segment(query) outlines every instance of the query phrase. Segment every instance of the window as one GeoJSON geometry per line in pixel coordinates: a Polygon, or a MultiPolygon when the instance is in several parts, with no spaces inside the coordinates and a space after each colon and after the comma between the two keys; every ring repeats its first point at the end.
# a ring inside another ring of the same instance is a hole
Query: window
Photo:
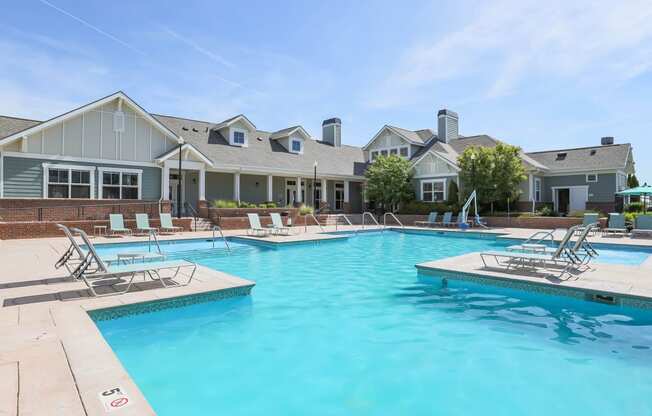
{"type": "Polygon", "coordinates": [[[534,198],[535,202],[541,202],[541,179],[537,178],[535,178],[534,181],[534,198]]]}
{"type": "Polygon", "coordinates": [[[296,153],[300,153],[302,150],[302,143],[300,140],[296,140],[296,139],[291,141],[291,151],[296,153]]]}
{"type": "Polygon", "coordinates": [[[95,167],[56,165],[52,165],[44,164],[44,198],[88,199],[92,198],[93,178],[91,172],[95,170],[95,167]]]}
{"type": "Polygon", "coordinates": [[[617,191],[619,192],[623,190],[627,189],[627,175],[624,174],[619,172],[618,174],[617,172],[617,191]]]}
{"type": "Polygon", "coordinates": [[[400,150],[400,156],[404,157],[408,157],[408,147],[401,147],[400,150]]]}
{"type": "Polygon", "coordinates": [[[100,190],[101,199],[140,199],[141,192],[142,170],[137,170],[106,168],[100,168],[101,177],[100,190]]]}
{"type": "Polygon", "coordinates": [[[378,156],[379,152],[377,151],[372,151],[370,155],[371,155],[371,161],[373,162],[378,156]]]}
{"type": "Polygon", "coordinates": [[[392,155],[397,155],[398,153],[398,149],[396,148],[392,148],[391,150],[390,148],[389,154],[392,155]]]}
{"type": "Polygon", "coordinates": [[[596,174],[587,174],[586,177],[586,182],[598,182],[598,175],[596,174]]]}
{"type": "Polygon", "coordinates": [[[233,134],[233,144],[238,145],[245,145],[245,133],[242,131],[234,131],[233,134]]]}
{"type": "Polygon", "coordinates": [[[558,161],[562,161],[566,159],[567,153],[563,152],[561,153],[557,153],[556,160],[558,161]]]}
{"type": "Polygon", "coordinates": [[[432,202],[443,201],[445,198],[445,180],[432,180],[428,181],[422,181],[421,185],[422,195],[422,200],[426,202],[432,202]]]}
{"type": "Polygon", "coordinates": [[[343,209],[344,197],[344,184],[342,183],[336,183],[335,186],[335,210],[341,210],[343,209]]]}
{"type": "Polygon", "coordinates": [[[381,150],[380,152],[381,156],[385,156],[384,157],[388,156],[388,151],[386,150],[381,150]]]}

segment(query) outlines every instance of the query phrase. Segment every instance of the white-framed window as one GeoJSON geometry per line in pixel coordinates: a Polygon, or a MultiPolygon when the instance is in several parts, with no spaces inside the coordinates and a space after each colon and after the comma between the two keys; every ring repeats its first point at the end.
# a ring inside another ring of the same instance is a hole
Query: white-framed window
{"type": "Polygon", "coordinates": [[[379,152],[377,151],[371,151],[370,154],[370,160],[373,162],[379,156],[379,152]]]}
{"type": "Polygon", "coordinates": [[[238,129],[232,129],[231,132],[231,144],[237,146],[247,146],[247,135],[246,131],[238,129]]]}
{"type": "Polygon", "coordinates": [[[380,151],[380,155],[385,157],[388,156],[388,150],[386,149],[384,149],[380,151]]]}
{"type": "Polygon", "coordinates": [[[301,140],[299,139],[291,139],[290,150],[294,153],[302,153],[302,146],[303,144],[301,140]]]}
{"type": "Polygon", "coordinates": [[[110,168],[99,168],[99,188],[98,195],[100,199],[142,199],[142,170],[138,169],[110,168]]]}
{"type": "Polygon", "coordinates": [[[398,149],[396,148],[391,148],[393,149],[389,149],[389,154],[392,155],[398,155],[398,149]]]}
{"type": "Polygon", "coordinates": [[[619,172],[618,171],[617,176],[616,191],[619,192],[623,190],[627,189],[627,175],[623,173],[619,172]]]}
{"type": "Polygon", "coordinates": [[[383,156],[394,155],[406,158],[409,158],[410,150],[408,146],[400,146],[398,147],[385,148],[376,150],[370,152],[370,160],[373,161],[380,155],[383,156]]]}
{"type": "Polygon", "coordinates": [[[586,174],[586,182],[589,183],[593,183],[598,182],[598,174],[586,174]]]}
{"type": "Polygon", "coordinates": [[[335,183],[335,210],[341,210],[343,209],[344,199],[344,184],[342,183],[335,183]]]}
{"type": "Polygon", "coordinates": [[[55,164],[44,163],[43,166],[43,198],[50,198],[79,199],[94,199],[94,172],[96,168],[92,166],[86,166],[55,164]]]}
{"type": "Polygon", "coordinates": [[[409,148],[405,146],[406,147],[401,147],[399,151],[401,157],[406,157],[406,159],[409,155],[409,148]]]}
{"type": "Polygon", "coordinates": [[[535,178],[534,181],[534,198],[535,202],[541,202],[541,191],[542,193],[541,184],[541,179],[539,178],[535,178]]]}
{"type": "Polygon", "coordinates": [[[427,180],[421,181],[421,197],[422,201],[429,202],[438,202],[446,200],[445,187],[446,179],[438,179],[436,180],[427,180]]]}

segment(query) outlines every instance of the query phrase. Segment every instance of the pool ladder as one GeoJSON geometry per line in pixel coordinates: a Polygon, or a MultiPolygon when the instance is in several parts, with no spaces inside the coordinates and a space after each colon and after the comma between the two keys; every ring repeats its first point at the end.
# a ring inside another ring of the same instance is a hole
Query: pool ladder
{"type": "Polygon", "coordinates": [[[365,219],[368,215],[370,217],[373,223],[375,223],[378,228],[382,227],[381,226],[372,213],[367,211],[362,214],[362,220],[361,229],[363,229],[364,231],[365,225],[365,219]]]}
{"type": "Polygon", "coordinates": [[[387,224],[386,225],[387,216],[388,216],[392,217],[395,221],[397,223],[401,226],[402,229],[404,229],[404,226],[402,222],[398,219],[394,213],[390,212],[386,212],[383,216],[383,230],[386,228],[387,224]]]}
{"type": "Polygon", "coordinates": [[[323,227],[314,214],[309,213],[309,214],[304,215],[304,232],[307,232],[307,228],[308,224],[307,223],[308,217],[312,218],[312,219],[319,227],[322,232],[324,232],[325,231],[323,227]]]}
{"type": "Polygon", "coordinates": [[[221,240],[222,239],[223,240],[228,252],[230,253],[231,252],[229,244],[222,231],[221,227],[214,225],[212,228],[212,248],[215,248],[216,234],[216,232],[219,232],[221,240]]]}
{"type": "Polygon", "coordinates": [[[152,250],[151,246],[153,241],[159,254],[162,254],[162,250],[161,250],[157,235],[155,230],[150,230],[148,234],[148,251],[151,252],[152,250]]]}
{"type": "MultiPolygon", "coordinates": [[[[338,214],[337,217],[338,220],[336,220],[335,225],[335,229],[337,232],[338,228],[338,223],[339,218],[343,218],[346,223],[350,226],[353,227],[353,225],[349,218],[344,214],[338,214]]],[[[358,229],[356,228],[354,228],[354,233],[356,233],[357,235],[358,229]]]]}

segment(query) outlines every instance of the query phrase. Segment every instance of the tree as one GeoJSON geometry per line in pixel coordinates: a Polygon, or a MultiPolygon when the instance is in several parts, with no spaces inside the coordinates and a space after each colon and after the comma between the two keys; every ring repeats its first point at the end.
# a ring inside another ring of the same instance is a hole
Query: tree
{"type": "Polygon", "coordinates": [[[453,180],[449,181],[447,196],[447,203],[450,205],[455,205],[459,203],[458,187],[457,183],[453,180]]]}
{"type": "Polygon", "coordinates": [[[629,174],[627,178],[627,188],[634,188],[640,186],[639,183],[639,182],[635,174],[629,174]]]}
{"type": "Polygon", "coordinates": [[[507,201],[508,211],[510,202],[517,199],[521,192],[520,185],[527,178],[523,164],[520,155],[520,148],[502,143],[500,143],[492,149],[493,166],[492,177],[494,184],[494,199],[497,201],[507,201]]]}
{"type": "Polygon", "coordinates": [[[412,176],[410,162],[402,158],[395,155],[378,157],[366,170],[365,175],[367,180],[366,191],[369,198],[375,202],[382,205],[385,210],[388,206],[391,210],[396,210],[399,203],[408,201],[414,197],[413,188],[411,184],[412,176]]]}
{"type": "Polygon", "coordinates": [[[493,201],[494,193],[492,177],[493,165],[492,149],[480,146],[468,146],[458,158],[458,164],[460,169],[459,176],[462,187],[462,192],[465,201],[475,189],[479,204],[486,204],[493,201]]]}

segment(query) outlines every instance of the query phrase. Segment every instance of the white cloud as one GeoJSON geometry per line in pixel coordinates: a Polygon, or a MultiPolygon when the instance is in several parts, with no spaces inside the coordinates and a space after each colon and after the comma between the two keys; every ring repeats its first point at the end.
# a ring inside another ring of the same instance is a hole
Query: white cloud
{"type": "Polygon", "coordinates": [[[530,77],[578,80],[585,82],[602,82],[606,79],[619,81],[649,71],[652,66],[652,4],[648,1],[631,1],[615,3],[604,1],[505,1],[497,2],[481,2],[474,7],[464,6],[470,10],[477,10],[467,20],[455,25],[455,29],[436,39],[426,39],[411,46],[398,61],[396,66],[367,102],[372,107],[390,107],[407,103],[423,88],[435,86],[449,80],[459,80],[468,77],[484,80],[485,84],[481,93],[486,99],[510,94],[520,86],[525,79],[530,77]]]}

